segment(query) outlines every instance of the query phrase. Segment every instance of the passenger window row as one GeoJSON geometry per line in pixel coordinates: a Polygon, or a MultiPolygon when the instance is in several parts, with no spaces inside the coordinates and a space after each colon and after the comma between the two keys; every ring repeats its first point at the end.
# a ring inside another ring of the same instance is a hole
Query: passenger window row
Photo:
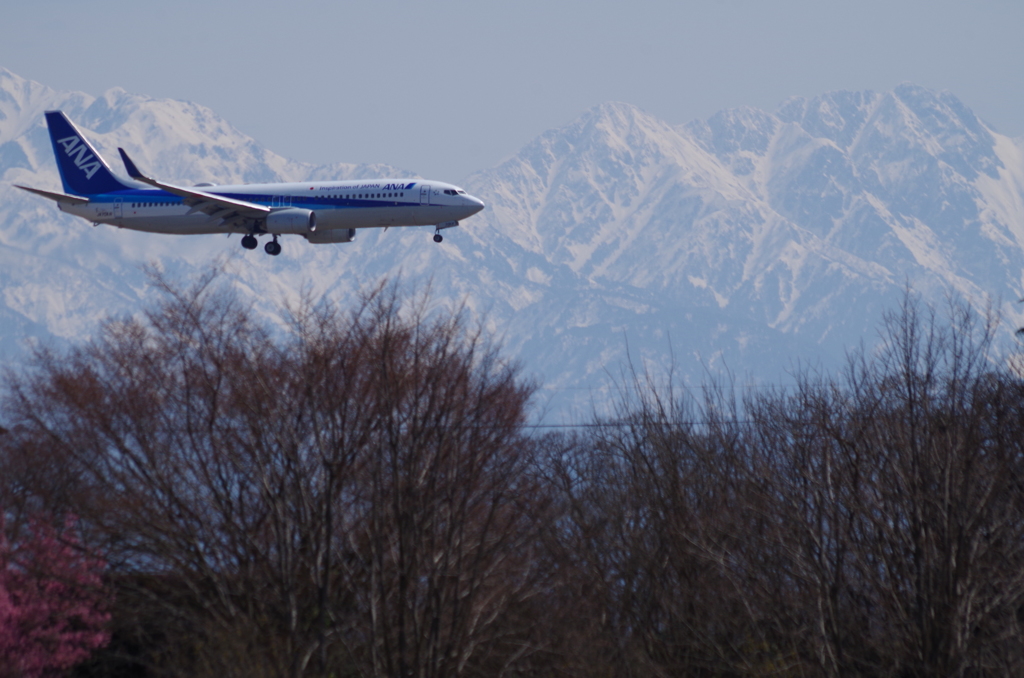
{"type": "MultiPolygon", "coordinates": [[[[397,198],[404,197],[404,192],[390,193],[383,193],[346,195],[338,194],[319,198],[323,199],[368,199],[397,198]]],[[[135,208],[165,206],[170,206],[179,203],[161,202],[148,202],[144,203],[132,203],[130,207],[135,208]]],[[[267,196],[262,198],[267,200],[280,199],[267,196]]],[[[455,191],[450,191],[446,190],[445,193],[455,194],[455,191]]]]}
{"type": "Polygon", "coordinates": [[[336,194],[328,196],[314,196],[314,199],[370,199],[393,198],[399,198],[404,197],[404,192],[392,193],[363,193],[348,195],[340,194],[336,194]]]}
{"type": "Polygon", "coordinates": [[[381,198],[404,197],[404,192],[399,193],[387,193],[365,194],[358,194],[349,196],[343,195],[334,195],[329,197],[336,199],[377,199],[381,198]]]}

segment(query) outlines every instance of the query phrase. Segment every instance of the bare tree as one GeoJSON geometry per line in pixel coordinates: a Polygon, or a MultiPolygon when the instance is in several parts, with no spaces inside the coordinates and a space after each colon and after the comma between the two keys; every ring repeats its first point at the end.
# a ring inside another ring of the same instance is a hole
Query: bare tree
{"type": "Polygon", "coordinates": [[[372,348],[366,357],[370,387],[360,415],[374,425],[366,446],[362,483],[355,491],[366,511],[360,515],[363,528],[350,532],[362,542],[352,548],[351,568],[366,578],[354,600],[371,622],[369,644],[374,675],[427,677],[466,675],[487,664],[491,675],[502,675],[532,648],[502,643],[520,630],[502,618],[513,604],[535,595],[535,537],[543,498],[530,475],[533,444],[521,431],[531,390],[478,334],[466,334],[457,315],[428,320],[420,307],[404,319],[389,304],[374,308],[372,348]]]}
{"type": "Polygon", "coordinates": [[[532,444],[521,432],[531,388],[480,334],[467,331],[456,313],[427,314],[426,297],[410,307],[392,286],[378,286],[347,313],[325,302],[295,308],[289,328],[272,327],[219,285],[217,270],[183,290],[156,277],[167,301],[138,318],[106,322],[98,338],[65,354],[40,354],[32,373],[9,380],[6,408],[12,431],[3,456],[10,462],[42,449],[70,478],[59,486],[25,475],[38,496],[70,503],[105,546],[128,600],[163,611],[142,616],[159,625],[165,653],[151,656],[151,669],[210,675],[301,676],[360,669],[371,675],[458,675],[499,654],[510,667],[530,649],[500,644],[516,632],[503,625],[502,612],[531,596],[534,508],[544,505],[527,476],[532,444]]]}
{"type": "Polygon", "coordinates": [[[587,597],[597,599],[600,624],[590,624],[590,641],[599,659],[580,675],[613,667],[611,675],[753,675],[778,658],[772,633],[753,597],[760,587],[748,568],[757,556],[744,536],[762,517],[751,509],[745,490],[750,471],[734,404],[726,389],[715,386],[705,389],[700,400],[656,384],[651,374],[630,372],[615,416],[598,423],[574,441],[573,449],[551,461],[552,479],[565,499],[567,554],[583,581],[587,597]]]}
{"type": "Polygon", "coordinates": [[[653,383],[653,379],[634,375],[615,416],[599,422],[548,466],[566,516],[566,556],[594,599],[600,621],[587,626],[591,646],[613,675],[1011,676],[1024,670],[1024,496],[1022,492],[1024,415],[1021,381],[998,366],[991,352],[994,319],[976,316],[967,306],[953,301],[947,318],[922,313],[910,297],[898,312],[887,317],[881,351],[857,355],[839,377],[803,374],[794,388],[760,390],[735,407],[721,388],[706,389],[702,402],[653,383]]]}
{"type": "Polygon", "coordinates": [[[411,304],[388,284],[369,291],[351,310],[308,301],[293,309],[285,326],[269,324],[219,286],[216,270],[185,290],[161,281],[166,301],[138,318],[107,322],[98,338],[62,354],[40,353],[31,371],[8,377],[0,449],[0,496],[17,515],[78,513],[84,543],[104,548],[119,595],[113,644],[143,648],[134,656],[155,674],[306,676],[338,674],[428,678],[436,676],[1010,676],[1024,673],[1024,389],[992,356],[993,321],[954,301],[946,318],[924,312],[910,299],[886,321],[881,349],[856,355],[839,376],[802,374],[793,388],[763,389],[738,402],[724,386],[712,385],[697,396],[657,384],[652,375],[630,373],[614,413],[571,435],[527,436],[525,425],[532,388],[479,330],[471,331],[457,312],[431,312],[425,296],[411,304]]]}
{"type": "Polygon", "coordinates": [[[751,425],[751,484],[773,521],[758,538],[771,566],[760,573],[779,594],[764,601],[786,619],[803,662],[827,676],[866,675],[916,676],[1015,675],[1021,670],[1022,648],[1017,612],[1024,601],[1024,514],[1020,490],[1022,413],[1020,381],[998,367],[990,352],[995,319],[979,317],[964,303],[951,302],[946,319],[926,313],[908,296],[899,312],[886,316],[881,352],[855,357],[841,378],[803,377],[794,390],[766,393],[746,403],[751,425]]]}

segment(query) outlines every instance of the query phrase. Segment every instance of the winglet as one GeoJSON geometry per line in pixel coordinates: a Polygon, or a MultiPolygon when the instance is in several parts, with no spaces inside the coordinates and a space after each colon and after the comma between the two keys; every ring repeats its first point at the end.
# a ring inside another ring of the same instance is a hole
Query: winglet
{"type": "Polygon", "coordinates": [[[118,150],[125,166],[127,172],[131,178],[139,180],[146,178],[138,169],[134,162],[129,157],[123,148],[118,147],[118,150]]]}

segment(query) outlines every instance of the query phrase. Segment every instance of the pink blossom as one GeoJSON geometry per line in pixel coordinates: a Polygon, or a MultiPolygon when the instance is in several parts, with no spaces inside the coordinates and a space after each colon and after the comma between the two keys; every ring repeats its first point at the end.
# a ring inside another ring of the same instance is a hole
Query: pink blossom
{"type": "Polygon", "coordinates": [[[103,560],[83,549],[74,534],[76,519],[69,517],[60,533],[47,523],[33,520],[25,537],[13,542],[8,539],[4,522],[0,517],[0,678],[49,678],[66,674],[71,667],[88,657],[94,649],[104,646],[110,640],[106,625],[110,617],[108,611],[110,594],[103,584],[101,574],[106,565],[103,560]]]}

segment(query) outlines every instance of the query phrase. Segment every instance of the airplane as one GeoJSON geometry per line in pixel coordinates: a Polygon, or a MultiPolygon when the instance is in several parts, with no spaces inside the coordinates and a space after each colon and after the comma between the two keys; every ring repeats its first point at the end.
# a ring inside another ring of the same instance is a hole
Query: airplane
{"type": "Polygon", "coordinates": [[[282,252],[278,237],[287,234],[300,235],[312,244],[350,243],[361,228],[409,226],[434,226],[434,242],[443,242],[441,231],[458,225],[460,221],[484,209],[484,203],[453,184],[417,179],[388,179],[230,185],[200,184],[189,188],[166,183],[143,174],[122,148],[117,148],[131,182],[117,177],[97,151],[62,111],[55,110],[44,113],[64,190],[64,194],[23,186],[17,187],[56,202],[60,210],[90,221],[138,231],[171,234],[241,233],[241,246],[251,251],[258,246],[257,238],[267,235],[273,238],[264,245],[265,253],[275,256],[282,252]]]}

